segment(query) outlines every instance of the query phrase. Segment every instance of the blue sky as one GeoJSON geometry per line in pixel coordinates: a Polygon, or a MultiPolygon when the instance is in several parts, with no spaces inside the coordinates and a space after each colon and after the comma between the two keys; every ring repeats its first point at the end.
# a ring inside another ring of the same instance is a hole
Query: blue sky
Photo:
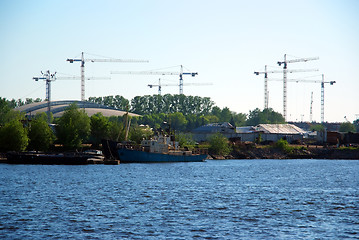
{"type": "MultiPolygon", "coordinates": [[[[213,83],[207,86],[184,86],[184,94],[210,97],[220,108],[229,107],[232,111],[246,113],[258,107],[262,110],[264,103],[264,86],[263,75],[257,76],[252,72],[264,70],[264,65],[270,65],[269,70],[280,70],[277,64],[286,53],[289,59],[319,56],[319,60],[302,63],[288,63],[288,69],[307,69],[318,68],[319,72],[290,73],[289,78],[321,79],[320,75],[324,73],[326,81],[337,81],[333,86],[325,85],[325,121],[336,122],[345,121],[344,116],[351,122],[359,116],[359,74],[359,2],[354,0],[280,1],[201,1],[150,1],[74,1],[58,0],[50,1],[0,0],[0,51],[1,55],[0,74],[0,96],[9,99],[45,97],[45,83],[32,81],[32,77],[40,75],[40,71],[58,71],[57,76],[80,75],[80,64],[66,62],[67,58],[77,58],[85,51],[85,58],[98,58],[98,55],[112,58],[149,60],[149,63],[86,63],[85,68],[86,77],[111,77],[111,80],[86,80],[86,98],[93,96],[121,95],[129,99],[139,95],[156,94],[157,88],[149,88],[146,84],[157,84],[159,76],[148,75],[111,75],[110,71],[129,71],[163,69],[167,71],[179,71],[179,65],[183,65],[187,71],[198,72],[196,77],[184,76],[184,83],[213,83]]],[[[293,121],[309,121],[311,93],[313,91],[313,120],[320,121],[320,83],[288,83],[288,96],[287,119],[293,121]]],[[[52,83],[52,100],[81,99],[80,81],[58,80],[52,83]]],[[[283,113],[283,85],[281,81],[269,82],[269,107],[283,113]]],[[[161,83],[178,84],[178,76],[161,76],[161,83]]],[[[178,94],[178,87],[162,86],[162,93],[178,94]]],[[[282,74],[271,74],[270,78],[282,78],[282,74]]]]}

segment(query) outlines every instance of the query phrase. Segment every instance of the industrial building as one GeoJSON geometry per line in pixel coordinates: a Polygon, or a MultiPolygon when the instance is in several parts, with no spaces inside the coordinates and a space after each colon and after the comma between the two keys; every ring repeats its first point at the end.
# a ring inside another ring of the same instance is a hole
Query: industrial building
{"type": "Polygon", "coordinates": [[[238,139],[242,141],[249,141],[253,142],[260,138],[263,141],[271,141],[275,142],[282,138],[287,140],[288,142],[292,142],[301,140],[306,136],[307,132],[300,128],[292,124],[260,124],[256,126],[244,127],[235,128],[229,123],[213,123],[197,128],[192,131],[194,140],[199,142],[206,141],[212,135],[216,133],[220,133],[226,137],[230,139],[238,139]]]}

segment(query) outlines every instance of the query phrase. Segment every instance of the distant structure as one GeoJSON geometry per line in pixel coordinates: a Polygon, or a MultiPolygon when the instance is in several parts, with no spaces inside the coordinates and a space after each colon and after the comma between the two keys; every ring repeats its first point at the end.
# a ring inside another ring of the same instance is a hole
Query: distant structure
{"type": "MultiPolygon", "coordinates": [[[[158,95],[161,95],[161,90],[162,86],[180,86],[177,84],[161,84],[161,80],[159,77],[158,84],[148,84],[148,87],[152,88],[154,87],[158,87],[158,95]]],[[[199,86],[208,85],[212,85],[212,83],[184,83],[183,85],[199,86]]]]}
{"type": "Polygon", "coordinates": [[[130,74],[149,75],[178,75],[179,77],[179,94],[183,94],[183,75],[190,75],[193,77],[194,77],[199,74],[196,72],[183,72],[183,65],[180,65],[180,72],[176,72],[158,71],[111,71],[111,74],[130,74]]]}
{"type": "MultiPolygon", "coordinates": [[[[55,118],[62,116],[64,112],[71,104],[76,103],[79,108],[84,109],[88,116],[91,116],[97,113],[102,113],[105,117],[116,116],[122,116],[126,114],[126,111],[124,111],[103,105],[98,104],[85,101],[72,101],[51,101],[51,112],[55,118]]],[[[47,107],[48,101],[44,101],[42,102],[37,102],[29,104],[24,105],[14,109],[16,110],[25,113],[26,116],[30,117],[34,116],[38,113],[47,112],[47,107]]],[[[140,116],[139,114],[129,113],[129,116],[140,116]]]]}
{"type": "Polygon", "coordinates": [[[268,101],[269,103],[268,96],[269,92],[268,91],[268,73],[282,73],[283,71],[276,70],[272,71],[267,71],[267,65],[265,65],[265,70],[264,72],[260,72],[256,71],[254,73],[255,75],[264,74],[264,109],[268,109],[268,101]]]}
{"type": "MultiPolygon", "coordinates": [[[[284,72],[284,68],[283,71],[279,70],[275,70],[269,71],[267,69],[267,65],[265,65],[265,69],[264,72],[255,71],[254,74],[257,75],[264,74],[264,109],[268,109],[269,96],[268,85],[268,81],[282,81],[284,80],[268,78],[268,73],[280,73],[284,72]]],[[[318,69],[292,69],[290,70],[286,69],[287,71],[287,73],[306,72],[318,71],[318,69]]],[[[303,80],[297,79],[287,79],[286,77],[286,82],[290,81],[293,82],[298,82],[303,80]]]]}
{"type": "Polygon", "coordinates": [[[56,72],[51,74],[49,70],[44,73],[41,70],[42,77],[34,77],[32,78],[36,81],[42,80],[46,81],[46,93],[47,109],[48,121],[50,124],[50,120],[51,102],[51,82],[56,80],[56,72]]]}
{"type": "Polygon", "coordinates": [[[289,142],[299,141],[303,139],[308,132],[292,124],[260,124],[256,126],[252,126],[242,127],[236,128],[227,122],[223,123],[213,123],[202,126],[197,128],[192,131],[193,135],[193,139],[198,142],[206,141],[212,134],[220,133],[229,139],[239,140],[243,142],[248,141],[253,142],[258,140],[275,142],[282,138],[287,140],[289,142]]]}
{"type": "Polygon", "coordinates": [[[126,60],[120,59],[104,58],[98,59],[85,59],[84,56],[84,52],[81,53],[81,58],[79,59],[67,59],[68,62],[72,63],[76,61],[81,62],[81,101],[85,101],[85,62],[148,62],[148,60],[138,60],[130,59],[126,60]]]}
{"type": "Polygon", "coordinates": [[[320,57],[306,58],[301,58],[297,59],[287,60],[287,56],[288,55],[284,54],[284,61],[279,61],[277,62],[279,66],[283,65],[283,115],[285,119],[286,122],[287,120],[287,71],[288,73],[287,65],[288,63],[305,62],[312,60],[318,60],[319,58],[320,57]]]}

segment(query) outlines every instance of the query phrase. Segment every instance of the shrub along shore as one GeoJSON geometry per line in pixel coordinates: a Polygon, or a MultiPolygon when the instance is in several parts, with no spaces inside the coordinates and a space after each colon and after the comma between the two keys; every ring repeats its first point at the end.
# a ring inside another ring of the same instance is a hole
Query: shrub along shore
{"type": "Polygon", "coordinates": [[[314,145],[292,145],[288,144],[284,139],[284,144],[279,141],[272,145],[259,145],[252,143],[242,143],[234,145],[230,153],[226,155],[209,154],[209,159],[328,159],[359,160],[359,147],[326,147],[314,145]]]}

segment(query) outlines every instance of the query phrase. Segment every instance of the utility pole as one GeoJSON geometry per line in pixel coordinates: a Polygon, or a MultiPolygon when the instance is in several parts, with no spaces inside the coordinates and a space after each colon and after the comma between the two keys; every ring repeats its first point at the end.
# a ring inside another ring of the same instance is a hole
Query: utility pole
{"type": "Polygon", "coordinates": [[[148,60],[136,60],[130,59],[126,60],[120,59],[105,58],[101,59],[85,59],[84,56],[84,52],[82,52],[81,55],[81,59],[69,59],[65,60],[71,63],[76,62],[81,62],[81,101],[85,101],[85,62],[148,62],[148,60]]]}
{"type": "Polygon", "coordinates": [[[44,73],[41,70],[42,77],[33,77],[33,78],[35,81],[42,80],[46,81],[46,99],[48,108],[47,110],[48,120],[49,125],[51,121],[51,113],[50,115],[51,109],[51,82],[56,80],[56,72],[51,74],[49,70],[44,73]]]}
{"type": "Polygon", "coordinates": [[[289,60],[287,60],[287,57],[285,53],[284,56],[284,61],[279,61],[277,62],[280,67],[283,63],[283,115],[285,119],[286,122],[287,120],[287,71],[288,73],[287,65],[288,63],[305,62],[312,60],[316,60],[320,59],[318,57],[310,58],[304,58],[289,60]]]}

